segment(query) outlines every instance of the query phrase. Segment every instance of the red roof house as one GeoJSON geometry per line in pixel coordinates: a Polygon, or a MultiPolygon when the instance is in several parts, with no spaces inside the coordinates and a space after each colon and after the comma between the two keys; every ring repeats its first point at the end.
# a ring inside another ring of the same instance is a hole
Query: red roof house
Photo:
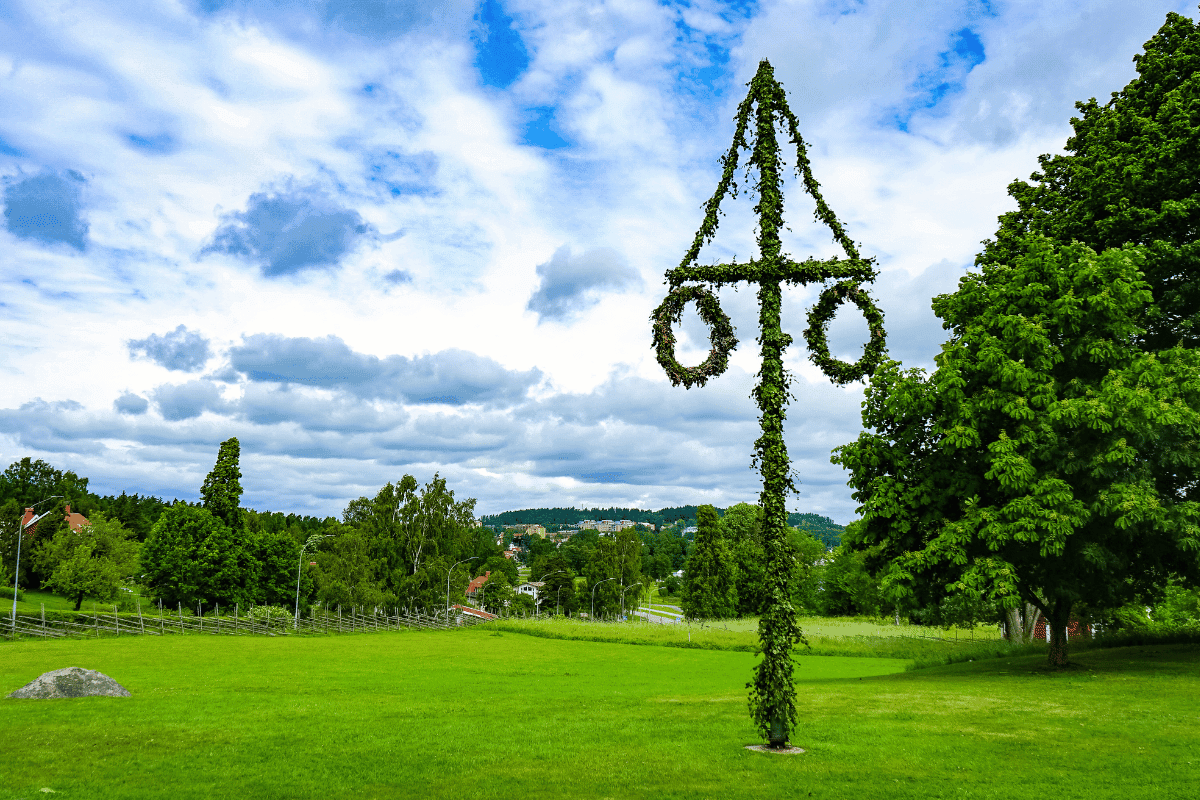
{"type": "Polygon", "coordinates": [[[487,581],[490,576],[490,571],[486,571],[483,575],[478,576],[471,581],[466,590],[466,596],[474,601],[477,594],[487,581]]]}
{"type": "MultiPolygon", "coordinates": [[[[78,532],[81,528],[90,524],[89,520],[81,514],[72,511],[69,503],[65,508],[64,518],[72,532],[78,532]]],[[[23,529],[37,516],[32,508],[25,508],[21,524],[23,529]]]]}

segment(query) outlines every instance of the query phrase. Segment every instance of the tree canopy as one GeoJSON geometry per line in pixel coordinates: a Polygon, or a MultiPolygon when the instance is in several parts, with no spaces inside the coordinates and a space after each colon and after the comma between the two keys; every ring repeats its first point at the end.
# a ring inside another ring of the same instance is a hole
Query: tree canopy
{"type": "Polygon", "coordinates": [[[1064,154],[1040,156],[1040,171],[1031,175],[1031,182],[1016,180],[1008,188],[1019,208],[1001,216],[996,238],[986,241],[978,265],[1004,265],[1021,256],[1029,233],[1041,234],[1063,246],[1078,240],[1098,252],[1128,244],[1144,245],[1142,268],[1153,300],[1143,307],[1139,343],[1150,352],[1178,344],[1193,347],[1200,343],[1200,188],[1195,178],[1200,169],[1200,27],[1188,17],[1170,12],[1163,26],[1133,59],[1138,76],[1103,105],[1094,98],[1075,104],[1082,116],[1072,119],[1073,135],[1067,140],[1064,154]]]}
{"type": "Polygon", "coordinates": [[[52,538],[36,551],[34,560],[48,577],[44,582],[45,586],[75,600],[75,609],[79,610],[85,596],[102,601],[111,601],[117,597],[122,583],[133,579],[138,567],[139,544],[118,520],[110,520],[97,512],[87,525],[73,531],[68,525],[58,529],[52,538]]]}

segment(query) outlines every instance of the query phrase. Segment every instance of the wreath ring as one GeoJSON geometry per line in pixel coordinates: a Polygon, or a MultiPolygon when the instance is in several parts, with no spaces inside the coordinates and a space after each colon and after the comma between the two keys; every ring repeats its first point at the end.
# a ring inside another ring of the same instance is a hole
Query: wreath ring
{"type": "Polygon", "coordinates": [[[651,316],[653,327],[653,342],[658,362],[666,372],[673,385],[683,384],[687,388],[704,385],[708,379],[722,374],[727,369],[729,353],[738,345],[733,326],[728,316],[723,312],[715,295],[702,285],[673,287],[651,316]],[[680,364],[675,357],[676,338],[672,327],[680,321],[686,303],[696,302],[698,315],[709,328],[711,348],[708,358],[698,366],[689,368],[680,364]]]}
{"type": "Polygon", "coordinates": [[[873,373],[881,361],[886,351],[883,315],[866,292],[854,281],[840,281],[824,290],[808,315],[809,326],[804,333],[811,361],[836,383],[843,384],[858,380],[873,373]],[[830,353],[826,336],[829,323],[835,315],[837,308],[848,300],[853,302],[859,309],[867,322],[871,335],[861,358],[852,364],[833,358],[830,353]]]}

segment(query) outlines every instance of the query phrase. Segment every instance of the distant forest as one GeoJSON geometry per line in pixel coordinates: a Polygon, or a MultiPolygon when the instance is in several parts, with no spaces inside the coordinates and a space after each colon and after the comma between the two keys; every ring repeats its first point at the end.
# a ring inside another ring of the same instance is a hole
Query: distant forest
{"type": "MultiPolygon", "coordinates": [[[[482,515],[481,524],[496,527],[519,524],[540,524],[551,530],[576,524],[585,519],[599,520],[604,519],[618,520],[627,519],[636,522],[652,524],[658,528],[682,521],[685,526],[695,525],[697,506],[668,507],[655,511],[632,508],[542,508],[507,511],[492,515],[482,515]]],[[[811,513],[790,513],[788,517],[788,526],[802,528],[831,548],[839,545],[844,527],[835,523],[831,518],[811,513]]],[[[718,515],[723,517],[725,509],[717,508],[718,515]]]]}

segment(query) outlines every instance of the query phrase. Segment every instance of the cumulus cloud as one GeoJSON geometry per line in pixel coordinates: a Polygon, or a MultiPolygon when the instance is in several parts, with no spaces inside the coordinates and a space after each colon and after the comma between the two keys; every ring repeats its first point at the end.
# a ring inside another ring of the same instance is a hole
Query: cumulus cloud
{"type": "Polygon", "coordinates": [[[194,380],[184,384],[160,386],[153,391],[156,406],[163,418],[169,421],[180,421],[197,417],[206,411],[221,412],[227,410],[228,405],[222,398],[220,388],[210,380],[194,380]]]}
{"type": "Polygon", "coordinates": [[[135,416],[143,414],[149,409],[149,401],[142,396],[126,392],[121,395],[114,401],[113,406],[118,413],[135,416]]]}
{"type": "Polygon", "coordinates": [[[641,286],[641,278],[617,251],[609,248],[595,248],[575,256],[568,245],[559,248],[548,262],[538,265],[536,269],[540,280],[538,286],[529,299],[526,308],[538,314],[541,320],[567,321],[577,313],[597,303],[601,291],[617,291],[641,286]]]}
{"type": "Polygon", "coordinates": [[[87,181],[77,171],[67,171],[61,174],[46,173],[11,182],[6,180],[4,195],[5,206],[4,213],[6,228],[15,236],[45,243],[64,243],[80,251],[85,250],[88,225],[82,218],[81,186],[87,181]]]}
{"type": "Polygon", "coordinates": [[[295,384],[343,390],[362,398],[398,400],[402,398],[414,403],[434,403],[454,405],[483,402],[515,402],[542,378],[539,370],[509,371],[492,359],[458,349],[452,349],[413,358],[395,355],[383,358],[355,352],[338,337],[329,336],[322,339],[292,338],[271,334],[259,334],[248,337],[229,351],[231,367],[256,382],[295,384]]]}
{"type": "Polygon", "coordinates": [[[360,240],[375,231],[355,210],[345,208],[318,189],[289,189],[279,193],[254,193],[248,198],[246,211],[234,211],[224,216],[210,243],[200,253],[228,253],[259,265],[264,276],[275,277],[298,273],[304,270],[336,267],[360,240]]]}
{"type": "Polygon", "coordinates": [[[153,334],[142,340],[128,340],[126,344],[132,357],[144,357],[170,370],[189,372],[200,370],[211,355],[209,341],[198,332],[189,331],[182,323],[175,330],[162,335],[153,334]]]}

